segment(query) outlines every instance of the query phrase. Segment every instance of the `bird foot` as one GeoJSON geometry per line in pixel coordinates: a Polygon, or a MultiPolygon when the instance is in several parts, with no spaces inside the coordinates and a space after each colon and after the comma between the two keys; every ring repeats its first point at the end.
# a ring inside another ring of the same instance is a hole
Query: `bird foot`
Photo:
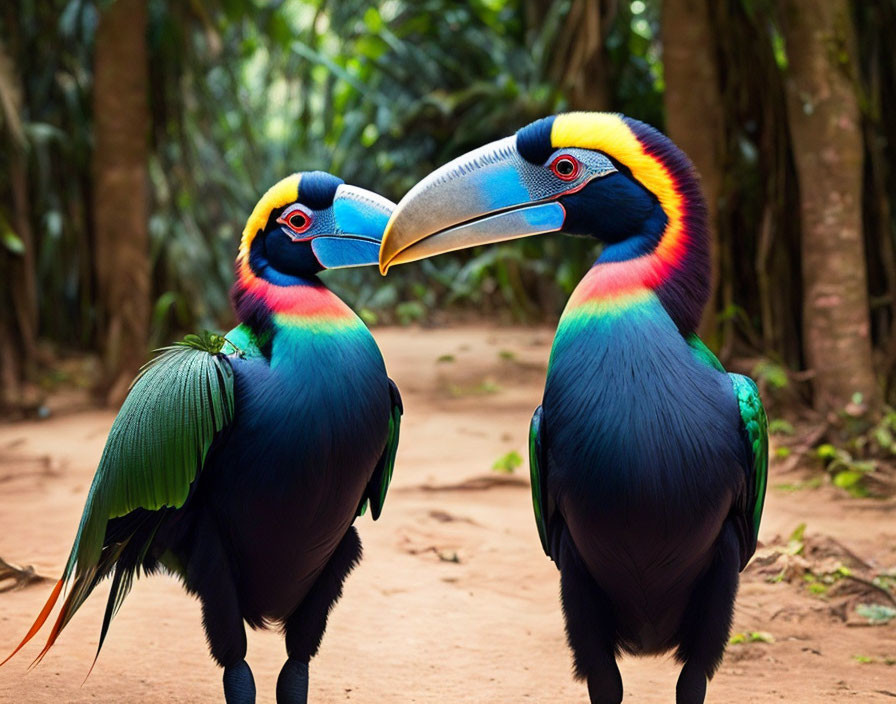
{"type": "Polygon", "coordinates": [[[306,704],[307,700],[309,683],[309,666],[307,662],[301,662],[290,657],[284,665],[278,678],[276,690],[276,698],[277,704],[306,704]]]}
{"type": "Polygon", "coordinates": [[[707,678],[703,669],[691,662],[687,662],[683,667],[677,682],[676,691],[676,704],[703,704],[705,698],[707,683],[707,678]]]}
{"type": "Polygon", "coordinates": [[[237,665],[225,668],[223,676],[224,693],[226,704],[255,704],[256,690],[253,675],[247,663],[243,660],[237,665]]]}

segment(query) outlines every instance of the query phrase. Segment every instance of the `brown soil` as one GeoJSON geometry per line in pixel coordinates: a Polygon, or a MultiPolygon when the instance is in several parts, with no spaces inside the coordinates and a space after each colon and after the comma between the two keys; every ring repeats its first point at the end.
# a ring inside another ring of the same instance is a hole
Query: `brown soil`
{"type": "MultiPolygon", "coordinates": [[[[476,326],[433,331],[384,329],[376,332],[392,375],[402,389],[406,410],[396,474],[383,517],[375,525],[367,516],[358,522],[365,546],[365,560],[350,578],[313,666],[311,702],[453,702],[586,701],[585,687],[572,680],[559,605],[557,571],[541,551],[532,517],[525,461],[511,476],[492,472],[493,461],[513,450],[525,457],[528,421],[540,398],[551,335],[548,329],[496,329],[476,326]]],[[[734,627],[748,642],[732,645],[709,691],[708,702],[896,702],[896,621],[873,627],[855,613],[859,603],[894,604],[870,579],[896,566],[896,506],[891,502],[850,498],[832,487],[785,491],[775,486],[801,478],[773,467],[759,554],[743,576],[734,627]],[[804,539],[788,545],[788,537],[801,522],[807,525],[804,539]]],[[[207,655],[198,606],[172,578],[140,580],[113,625],[96,670],[82,686],[94,654],[105,597],[101,592],[89,600],[44,662],[29,674],[26,668],[40,647],[33,643],[0,671],[0,702],[192,702],[221,700],[220,672],[207,655]]],[[[63,565],[113,413],[81,410],[41,421],[0,426],[0,557],[55,579],[63,565]]],[[[621,664],[628,702],[672,702],[677,669],[672,659],[626,659],[621,664]]],[[[8,652],[24,634],[50,591],[50,581],[0,593],[0,651],[8,652]]],[[[274,683],[285,654],[280,635],[270,631],[249,633],[249,661],[255,673],[260,702],[273,702],[274,683]]]]}

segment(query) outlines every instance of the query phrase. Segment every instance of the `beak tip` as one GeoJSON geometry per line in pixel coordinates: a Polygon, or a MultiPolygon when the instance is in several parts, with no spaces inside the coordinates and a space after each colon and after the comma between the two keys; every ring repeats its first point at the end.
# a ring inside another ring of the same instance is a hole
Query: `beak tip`
{"type": "Polygon", "coordinates": [[[391,260],[381,257],[378,263],[379,272],[382,276],[386,276],[391,264],[391,260]]]}

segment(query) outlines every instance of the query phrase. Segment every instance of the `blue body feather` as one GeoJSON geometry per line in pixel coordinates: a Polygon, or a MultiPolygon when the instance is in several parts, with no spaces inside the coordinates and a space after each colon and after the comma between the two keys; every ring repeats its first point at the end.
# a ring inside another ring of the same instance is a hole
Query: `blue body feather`
{"type": "Polygon", "coordinates": [[[667,649],[674,641],[693,584],[712,558],[712,548],[744,482],[744,467],[748,462],[738,430],[741,415],[728,375],[698,360],[657,298],[652,294],[626,308],[607,307],[601,314],[574,314],[562,320],[552,354],[543,404],[548,489],[581,557],[595,581],[619,605],[621,644],[640,653],[667,649]]]}
{"type": "Polygon", "coordinates": [[[236,415],[230,433],[215,447],[204,475],[214,512],[233,547],[232,558],[242,579],[243,615],[250,623],[283,618],[299,603],[349,527],[386,442],[391,404],[388,379],[380,352],[364,325],[332,331],[310,330],[299,325],[279,327],[275,321],[270,360],[231,358],[235,376],[236,415]]]}

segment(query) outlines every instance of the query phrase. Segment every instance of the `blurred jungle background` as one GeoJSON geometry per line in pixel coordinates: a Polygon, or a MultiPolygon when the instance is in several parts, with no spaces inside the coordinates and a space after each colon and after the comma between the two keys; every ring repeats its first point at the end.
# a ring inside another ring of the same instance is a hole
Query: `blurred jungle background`
{"type": "MultiPolygon", "coordinates": [[[[771,420],[773,458],[760,551],[744,573],[731,647],[710,694],[722,701],[892,701],[896,640],[896,272],[896,0],[281,0],[11,0],[0,4],[0,383],[0,491],[0,558],[0,563],[2,649],[19,641],[50,588],[17,589],[58,573],[110,424],[135,372],[154,349],[197,329],[229,330],[233,322],[228,296],[239,233],[265,188],[294,171],[323,169],[396,200],[434,167],[545,115],[568,110],[615,110],[659,127],[690,155],[702,176],[714,226],[714,292],[699,333],[727,366],[756,378],[771,420]]],[[[571,678],[556,595],[556,573],[539,549],[525,476],[526,427],[541,394],[553,330],[564,303],[599,251],[585,239],[557,236],[525,239],[395,268],[383,279],[374,268],[326,272],[327,281],[372,328],[407,407],[394,487],[381,522],[358,521],[370,556],[348,583],[315,666],[315,690],[364,701],[394,701],[396,691],[418,701],[520,701],[549,684],[554,701],[584,697],[571,678]],[[369,641],[391,657],[370,658],[369,641]]],[[[119,701],[127,686],[143,701],[210,700],[219,696],[219,679],[201,641],[198,608],[172,581],[148,580],[137,589],[113,629],[102,666],[78,689],[93,653],[99,613],[77,619],[55,662],[58,687],[6,667],[0,675],[0,701],[119,701]],[[157,667],[173,650],[135,658],[148,632],[160,643],[177,643],[178,667],[157,667]]],[[[667,693],[675,675],[663,661],[639,661],[623,672],[635,692],[667,693]]],[[[260,678],[274,680],[282,646],[276,635],[250,634],[260,678]]]]}
{"type": "MultiPolygon", "coordinates": [[[[896,25],[895,0],[800,2],[796,0],[520,0],[326,1],[15,0],[0,9],[0,281],[0,366],[3,407],[13,414],[38,408],[47,389],[72,377],[114,405],[150,349],[196,328],[227,329],[231,321],[228,297],[236,240],[249,210],[266,187],[293,170],[326,169],[397,200],[422,176],[448,159],[550,113],[575,109],[620,111],[663,129],[691,156],[702,176],[715,229],[715,292],[700,333],[722,359],[756,375],[770,404],[817,411],[826,437],[832,423],[860,440],[841,461],[892,455],[896,419],[885,404],[896,399],[896,122],[896,67],[887,37],[896,25]],[[86,354],[94,366],[58,364],[86,354]]],[[[524,240],[406,267],[384,280],[372,269],[340,272],[329,280],[370,324],[436,322],[470,311],[506,322],[551,322],[597,253],[587,241],[553,237],[524,240]]]]}
{"type": "MultiPolygon", "coordinates": [[[[770,406],[816,412],[821,428],[813,446],[839,428],[859,443],[827,457],[850,466],[847,483],[894,451],[896,380],[896,125],[896,67],[887,38],[896,25],[896,1],[702,0],[391,0],[379,4],[349,0],[192,0],[15,0],[0,8],[0,372],[6,413],[35,412],[52,386],[74,380],[114,406],[149,350],[197,328],[228,329],[231,321],[228,293],[238,235],[257,196],[286,173],[322,168],[397,200],[424,174],[466,150],[508,134],[537,117],[565,110],[617,110],[663,129],[691,156],[702,176],[715,226],[715,293],[700,332],[722,360],[757,376],[770,406]]],[[[552,237],[524,240],[402,268],[385,280],[371,268],[330,276],[333,285],[368,323],[437,323],[463,314],[521,323],[553,321],[597,252],[586,240],[552,237]]]]}

